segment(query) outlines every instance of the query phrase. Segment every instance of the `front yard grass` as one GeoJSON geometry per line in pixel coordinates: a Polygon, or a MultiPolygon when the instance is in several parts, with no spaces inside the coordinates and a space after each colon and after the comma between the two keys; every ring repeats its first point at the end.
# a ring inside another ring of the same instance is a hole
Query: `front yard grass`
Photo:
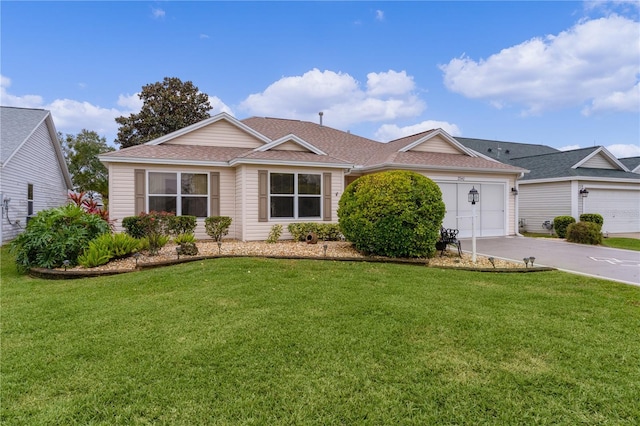
{"type": "Polygon", "coordinates": [[[631,238],[615,237],[611,237],[607,238],[603,238],[602,245],[613,248],[640,251],[640,239],[631,238]]]}
{"type": "Polygon", "coordinates": [[[559,272],[504,274],[456,271],[390,264],[246,258],[209,260],[123,275],[65,281],[50,281],[17,275],[9,252],[3,247],[1,277],[1,390],[0,422],[4,425],[58,424],[271,424],[567,424],[638,424],[640,420],[640,338],[640,288],[559,272]]]}

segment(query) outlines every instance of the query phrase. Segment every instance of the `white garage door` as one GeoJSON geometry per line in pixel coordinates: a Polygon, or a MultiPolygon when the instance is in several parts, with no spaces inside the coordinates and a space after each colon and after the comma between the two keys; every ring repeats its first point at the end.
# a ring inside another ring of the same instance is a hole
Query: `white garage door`
{"type": "Polygon", "coordinates": [[[459,229],[461,238],[471,237],[472,231],[472,205],[468,201],[468,194],[472,187],[476,188],[480,195],[480,201],[476,206],[476,236],[501,236],[506,235],[505,227],[506,223],[505,192],[505,185],[492,183],[450,183],[436,182],[442,190],[446,210],[443,227],[459,229]]]}
{"type": "Polygon", "coordinates": [[[604,219],[603,232],[615,233],[640,232],[640,190],[628,190],[588,188],[589,192],[587,198],[583,199],[583,208],[585,213],[597,213],[602,215],[604,219]]]}

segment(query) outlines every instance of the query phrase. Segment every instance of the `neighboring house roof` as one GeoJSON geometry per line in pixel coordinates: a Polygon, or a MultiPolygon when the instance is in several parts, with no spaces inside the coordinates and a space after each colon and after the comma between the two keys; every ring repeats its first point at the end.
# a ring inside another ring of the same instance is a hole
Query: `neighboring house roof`
{"type": "Polygon", "coordinates": [[[636,156],[638,157],[632,157],[620,158],[619,161],[623,164],[631,171],[635,173],[640,173],[640,156],[636,156]]]}
{"type": "Polygon", "coordinates": [[[640,181],[640,175],[629,172],[628,168],[620,162],[603,147],[591,147],[567,151],[561,151],[510,160],[512,164],[526,168],[531,172],[524,177],[522,181],[541,180],[550,180],[575,177],[590,178],[595,179],[599,178],[608,179],[640,181]],[[599,157],[600,162],[610,167],[596,166],[589,160],[594,160],[599,157]]]}
{"type": "Polygon", "coordinates": [[[466,147],[471,149],[481,154],[502,162],[511,163],[511,160],[519,158],[551,153],[560,152],[559,150],[549,146],[537,144],[529,144],[481,139],[455,137],[456,140],[466,147]]]}
{"type": "Polygon", "coordinates": [[[63,174],[67,186],[70,190],[73,185],[71,179],[61,147],[58,141],[57,132],[50,112],[42,109],[36,109],[12,107],[0,106],[0,164],[4,167],[28,140],[43,122],[45,123],[58,161],[58,164],[63,174]]]}

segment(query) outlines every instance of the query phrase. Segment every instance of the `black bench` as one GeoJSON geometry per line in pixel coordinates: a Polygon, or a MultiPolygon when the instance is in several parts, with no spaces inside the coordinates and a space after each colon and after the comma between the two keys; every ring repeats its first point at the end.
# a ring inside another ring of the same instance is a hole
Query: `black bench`
{"type": "Polygon", "coordinates": [[[458,239],[457,236],[459,232],[457,229],[453,229],[441,228],[440,236],[440,240],[436,244],[436,249],[441,251],[441,256],[443,256],[446,249],[448,245],[452,245],[457,247],[458,253],[461,258],[462,256],[462,252],[461,243],[458,239]]]}

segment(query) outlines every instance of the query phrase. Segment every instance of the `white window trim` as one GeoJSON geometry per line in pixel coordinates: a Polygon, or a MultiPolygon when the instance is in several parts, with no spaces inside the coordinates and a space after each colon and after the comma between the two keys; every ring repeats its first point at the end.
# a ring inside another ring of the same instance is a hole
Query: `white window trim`
{"type": "Polygon", "coordinates": [[[268,208],[269,221],[278,221],[301,220],[299,219],[308,220],[322,220],[323,204],[323,173],[298,172],[278,171],[269,171],[268,176],[268,206],[271,206],[271,196],[282,197],[294,197],[294,202],[293,209],[294,213],[294,217],[271,217],[271,207],[268,208]],[[294,175],[294,194],[271,194],[271,174],[290,174],[294,175]],[[320,194],[316,195],[304,194],[298,194],[298,174],[315,175],[320,177],[320,194]],[[314,197],[319,199],[320,203],[319,208],[319,216],[313,216],[299,217],[298,202],[299,197],[306,198],[310,198],[314,197]]]}
{"type": "MultiPolygon", "coordinates": [[[[182,216],[182,205],[180,201],[183,196],[181,193],[181,176],[183,173],[192,174],[202,174],[206,176],[207,187],[206,202],[206,216],[202,217],[197,217],[197,219],[201,219],[210,215],[211,192],[210,183],[210,175],[209,171],[203,170],[183,170],[161,169],[147,169],[145,178],[146,212],[149,213],[150,197],[159,196],[176,196],[176,209],[175,216],[182,216]],[[149,177],[150,173],[172,173],[176,174],[176,194],[151,194],[149,187],[149,177]]],[[[204,197],[204,195],[183,195],[187,198],[192,197],[204,197]]]]}

